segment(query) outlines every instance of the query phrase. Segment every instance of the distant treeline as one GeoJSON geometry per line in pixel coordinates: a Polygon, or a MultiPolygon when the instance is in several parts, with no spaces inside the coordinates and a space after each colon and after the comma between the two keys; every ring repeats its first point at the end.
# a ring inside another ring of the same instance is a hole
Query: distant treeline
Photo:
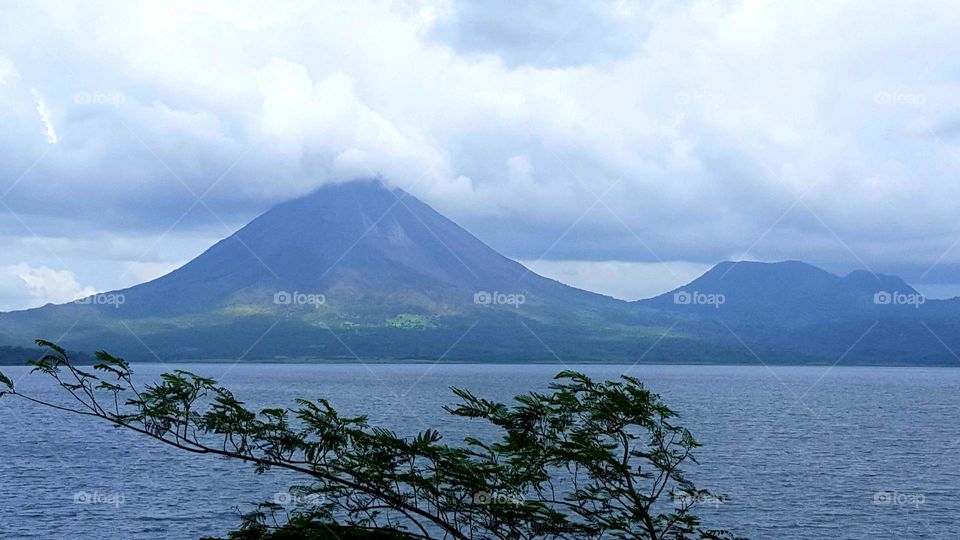
{"type": "MultiPolygon", "coordinates": [[[[0,346],[0,365],[25,365],[28,360],[41,358],[46,353],[38,348],[29,348],[10,346],[0,346]]],[[[81,364],[87,364],[92,363],[93,356],[84,353],[74,352],[69,352],[71,359],[76,359],[76,363],[81,364]]]]}

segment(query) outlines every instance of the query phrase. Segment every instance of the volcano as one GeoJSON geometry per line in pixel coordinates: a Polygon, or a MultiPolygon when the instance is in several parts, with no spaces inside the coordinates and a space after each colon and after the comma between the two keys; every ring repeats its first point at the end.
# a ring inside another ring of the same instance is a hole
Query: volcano
{"type": "Polygon", "coordinates": [[[165,359],[315,357],[429,358],[444,355],[465,359],[526,354],[549,360],[556,355],[541,334],[559,335],[557,350],[566,350],[576,335],[586,343],[598,338],[590,327],[597,324],[616,326],[637,318],[625,302],[568,286],[537,274],[502,255],[412,195],[374,180],[329,185],[304,197],[279,204],[178,269],[155,280],[126,289],[99,294],[73,303],[0,314],[0,328],[11,345],[23,345],[36,336],[57,340],[77,350],[112,349],[146,360],[165,359]]]}
{"type": "Polygon", "coordinates": [[[531,305],[564,303],[587,304],[608,299],[535,274],[518,263],[503,256],[423,202],[400,189],[390,189],[378,181],[357,181],[323,188],[307,196],[278,205],[177,270],[158,279],[117,293],[124,295],[125,303],[114,315],[143,317],[154,315],[172,316],[259,305],[332,307],[344,314],[369,314],[376,317],[413,313],[425,315],[447,315],[476,309],[519,299],[531,305]]]}

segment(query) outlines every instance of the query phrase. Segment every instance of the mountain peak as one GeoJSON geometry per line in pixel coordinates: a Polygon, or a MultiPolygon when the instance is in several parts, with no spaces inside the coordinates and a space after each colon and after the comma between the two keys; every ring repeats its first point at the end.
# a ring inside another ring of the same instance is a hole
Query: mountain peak
{"type": "Polygon", "coordinates": [[[323,210],[335,206],[344,206],[348,208],[359,208],[367,211],[384,210],[401,198],[411,197],[409,194],[398,188],[389,187],[379,179],[359,179],[346,182],[326,184],[304,195],[278,204],[271,208],[257,219],[270,215],[282,214],[293,211],[323,210]]]}
{"type": "Polygon", "coordinates": [[[303,197],[280,203],[179,269],[153,281],[123,291],[126,297],[125,315],[153,313],[177,314],[242,305],[251,306],[270,304],[276,291],[309,293],[325,297],[330,304],[355,311],[369,311],[374,306],[391,306],[394,315],[407,311],[453,312],[474,307],[473,293],[481,291],[528,294],[529,299],[592,295],[539,276],[500,254],[414,196],[374,179],[326,185],[303,197]]]}
{"type": "Polygon", "coordinates": [[[717,263],[711,270],[726,270],[733,267],[742,267],[755,269],[778,270],[790,269],[805,270],[824,271],[817,266],[798,260],[770,261],[732,260],[717,263]]]}
{"type": "Polygon", "coordinates": [[[814,265],[798,260],[787,260],[776,262],[744,261],[725,261],[716,265],[697,280],[707,284],[713,280],[727,282],[725,286],[734,286],[732,282],[741,282],[745,285],[755,287],[764,281],[781,280],[783,285],[796,287],[808,283],[827,283],[839,280],[842,286],[855,290],[872,294],[879,291],[896,292],[913,295],[917,291],[898,276],[875,273],[864,269],[854,270],[842,278],[814,265]]]}
{"type": "Polygon", "coordinates": [[[884,292],[908,294],[918,294],[915,289],[898,276],[894,276],[881,274],[877,274],[867,270],[856,270],[846,275],[843,279],[844,283],[850,287],[872,294],[878,292],[884,292]]]}
{"type": "Polygon", "coordinates": [[[776,262],[744,261],[725,261],[717,264],[692,283],[687,287],[695,286],[725,289],[738,288],[753,288],[792,283],[796,285],[822,283],[837,279],[837,276],[811,264],[795,260],[776,262]]]}
{"type": "Polygon", "coordinates": [[[774,322],[787,325],[802,325],[818,321],[862,317],[874,314],[876,309],[874,294],[882,291],[907,295],[916,294],[915,290],[898,277],[881,275],[861,270],[853,272],[842,278],[818,267],[801,261],[790,260],[781,262],[729,261],[720,263],[695,280],[663,295],[643,301],[647,306],[673,311],[697,313],[730,320],[764,324],[774,322]]]}
{"type": "Polygon", "coordinates": [[[292,199],[280,204],[308,201],[314,201],[334,197],[344,198],[353,197],[389,196],[391,193],[406,194],[402,189],[390,187],[379,178],[357,178],[349,181],[325,184],[300,197],[292,199]]]}

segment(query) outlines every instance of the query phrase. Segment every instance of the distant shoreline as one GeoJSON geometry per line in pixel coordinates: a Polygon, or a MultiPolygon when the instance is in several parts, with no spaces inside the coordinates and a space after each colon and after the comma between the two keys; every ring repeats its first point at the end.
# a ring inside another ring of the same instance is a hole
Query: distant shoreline
{"type": "MultiPolygon", "coordinates": [[[[681,363],[655,362],[641,362],[633,363],[618,361],[581,361],[559,362],[555,360],[519,362],[515,361],[496,361],[446,360],[438,362],[434,360],[360,359],[262,359],[251,360],[215,359],[185,360],[180,359],[167,362],[131,362],[131,366],[172,365],[223,365],[228,364],[261,365],[448,365],[483,366],[522,366],[533,365],[576,366],[580,367],[593,366],[619,366],[630,367],[651,366],[674,367],[772,367],[850,368],[898,368],[905,369],[928,368],[938,368],[953,369],[960,368],[960,363],[954,364],[935,363],[927,364],[887,363],[833,363],[829,362],[791,363],[768,362],[764,363],[720,362],[695,362],[685,361],[681,363]]],[[[0,364],[6,367],[30,367],[27,363],[19,364],[0,364]]],[[[92,365],[94,362],[74,362],[78,365],[92,365]]]]}

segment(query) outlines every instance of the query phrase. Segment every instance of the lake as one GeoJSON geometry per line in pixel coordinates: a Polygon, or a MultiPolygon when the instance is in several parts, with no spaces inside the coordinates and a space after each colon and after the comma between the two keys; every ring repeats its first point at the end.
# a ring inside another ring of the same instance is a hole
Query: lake
{"type": "MultiPolygon", "coordinates": [[[[628,370],[681,414],[682,421],[704,446],[696,453],[701,464],[689,473],[699,486],[729,495],[730,501],[704,507],[705,524],[726,528],[753,539],[892,538],[953,538],[960,515],[960,370],[944,368],[701,366],[590,366],[568,366],[599,378],[613,378],[628,370]]],[[[126,539],[131,538],[185,539],[224,534],[239,524],[235,509],[284,496],[291,477],[278,471],[256,476],[250,466],[213,457],[197,457],[98,422],[4,397],[0,401],[0,538],[126,539]]],[[[427,428],[438,428],[448,442],[461,440],[474,427],[441,411],[442,405],[454,402],[449,386],[463,386],[484,397],[505,400],[518,393],[544,388],[563,365],[388,364],[208,364],[135,366],[136,379],[144,382],[173,367],[215,377],[253,408],[292,404],[295,398],[328,398],[342,413],[368,413],[372,422],[408,435],[427,428]]],[[[21,391],[48,396],[52,390],[39,375],[24,377],[27,368],[3,367],[21,391]]]]}

